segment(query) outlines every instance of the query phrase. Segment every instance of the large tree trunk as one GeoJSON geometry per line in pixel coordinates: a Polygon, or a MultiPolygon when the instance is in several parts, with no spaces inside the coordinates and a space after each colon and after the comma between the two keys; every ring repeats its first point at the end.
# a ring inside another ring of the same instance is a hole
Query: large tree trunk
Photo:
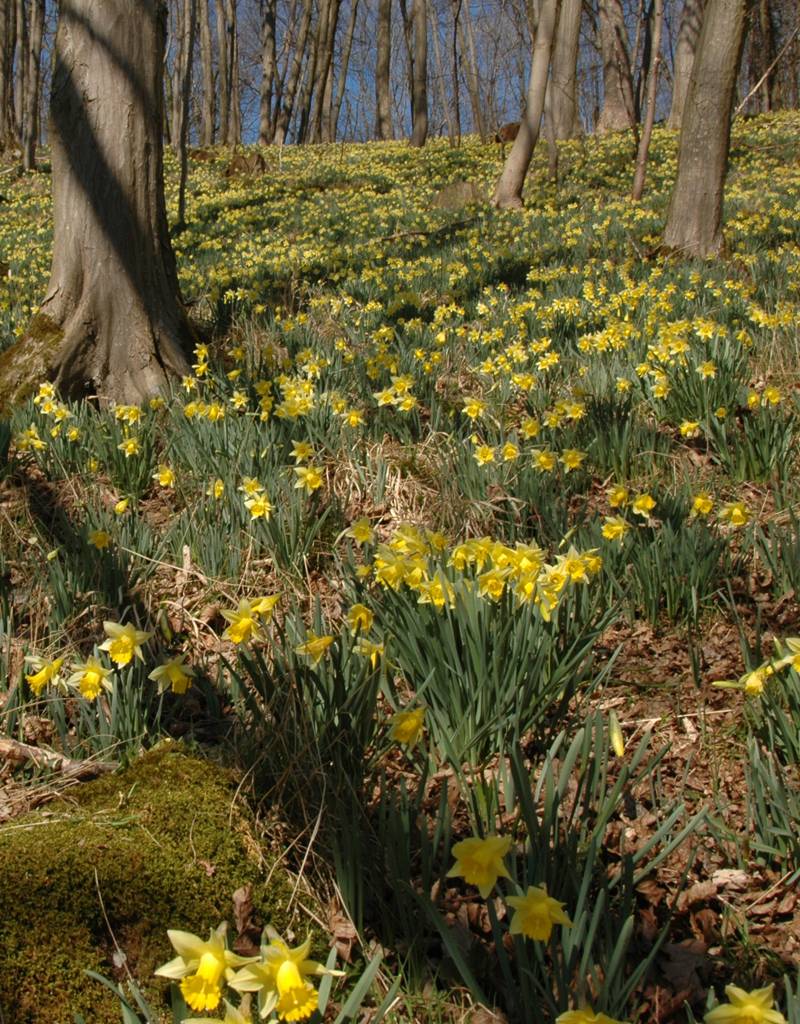
{"type": "Polygon", "coordinates": [[[259,145],[266,146],[272,142],[272,101],[277,62],[276,43],[276,0],[262,0],[261,8],[262,12],[262,78],[259,97],[259,145]]]}
{"type": "Polygon", "coordinates": [[[559,0],[542,0],[534,41],[526,108],[515,140],[492,198],[492,205],[501,208],[522,208],[522,189],[538,138],[544,109],[550,63],[554,40],[559,14],[559,0]]]}
{"type": "Polygon", "coordinates": [[[208,6],[208,0],[199,0],[198,19],[202,81],[202,98],[199,141],[201,146],[205,147],[212,146],[214,142],[215,122],[215,89],[213,61],[212,39],[208,6]]]}
{"type": "Polygon", "coordinates": [[[27,171],[35,170],[36,161],[36,149],[39,133],[39,116],[41,69],[41,55],[45,13],[45,0],[32,0],[31,4],[28,40],[28,51],[25,72],[25,93],[23,107],[22,144],[23,168],[27,171]]]}
{"type": "Polygon", "coordinates": [[[54,238],[51,278],[47,294],[22,346],[46,337],[55,348],[51,374],[63,394],[75,396],[97,393],[120,402],[137,403],[166,389],[170,376],[189,371],[183,348],[191,333],[180,299],[175,263],[168,232],[163,189],[162,145],[163,103],[162,78],[166,23],[165,5],[157,0],[61,0],[52,89],[50,134],[52,146],[54,238]]]}
{"type": "Polygon", "coordinates": [[[15,9],[13,0],[0,0],[0,154],[15,144],[13,71],[13,63],[15,39],[15,9]]]}
{"type": "Polygon", "coordinates": [[[639,142],[632,193],[632,198],[636,201],[640,200],[643,192],[650,144],[655,117],[659,68],[661,59],[660,50],[664,11],[664,0],[654,0],[652,32],[649,67],[646,84],[645,107],[645,114],[642,134],[639,142]]]}
{"type": "Polygon", "coordinates": [[[276,120],[274,141],[278,146],[283,145],[290,122],[294,112],[294,104],[307,45],[313,10],[313,0],[305,0],[304,7],[293,56],[284,98],[276,120]]]}
{"type": "Polygon", "coordinates": [[[680,127],[695,55],[696,48],[703,17],[704,0],[684,0],[674,58],[672,102],[667,126],[676,129],[680,127]]]}
{"type": "Polygon", "coordinates": [[[378,0],[376,42],[376,66],[375,77],[376,99],[376,137],[381,140],[393,139],[390,78],[391,50],[391,12],[392,0],[378,0]]]}
{"type": "Polygon", "coordinates": [[[723,195],[729,148],[732,105],[741,57],[745,19],[746,0],[708,0],[685,105],[679,145],[677,178],[670,201],[664,237],[665,247],[689,256],[704,257],[717,255],[723,246],[722,223],[723,195]]]}
{"type": "Polygon", "coordinates": [[[560,140],[573,138],[581,134],[581,126],[578,111],[577,82],[577,67],[581,21],[583,6],[582,0],[562,0],[557,32],[553,48],[551,74],[548,86],[548,106],[554,138],[560,140]]]}
{"type": "Polygon", "coordinates": [[[632,128],[635,121],[634,94],[628,47],[627,32],[621,0],[599,0],[599,21],[601,52],[603,65],[604,99],[596,130],[600,134],[632,128]]]}
{"type": "Polygon", "coordinates": [[[428,127],[427,66],[427,24],[428,20],[427,0],[414,0],[412,16],[414,35],[414,57],[412,91],[412,133],[410,143],[413,147],[422,147],[427,139],[428,127]]]}

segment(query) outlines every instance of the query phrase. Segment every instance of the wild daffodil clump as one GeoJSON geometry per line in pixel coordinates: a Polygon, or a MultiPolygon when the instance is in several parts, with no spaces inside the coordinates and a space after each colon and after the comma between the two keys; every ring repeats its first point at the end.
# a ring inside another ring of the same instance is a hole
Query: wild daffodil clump
{"type": "MultiPolygon", "coordinates": [[[[431,972],[425,951],[443,949],[473,998],[538,1024],[620,1024],[637,1016],[664,932],[645,949],[637,916],[643,879],[708,823],[695,801],[659,796],[661,751],[624,695],[605,705],[617,644],[635,631],[672,632],[690,656],[694,685],[712,695],[703,640],[709,623],[727,620],[749,655],[742,678],[722,685],[743,691],[741,785],[751,811],[741,853],[786,878],[800,868],[791,822],[800,812],[792,780],[800,762],[800,644],[791,636],[764,662],[739,605],[783,605],[799,588],[797,328],[800,311],[799,115],[786,113],[734,124],[724,261],[688,264],[657,249],[675,166],[675,134],[655,129],[648,192],[640,204],[628,201],[630,141],[621,136],[563,143],[557,185],[534,164],[523,211],[447,210],[435,195],[457,176],[489,188],[499,169],[496,151],[469,138],[456,150],[435,139],[419,154],[400,144],[354,145],[266,153],[267,173],[248,180],[224,177],[225,155],[190,168],[186,229],[175,238],[181,284],[199,329],[188,374],[142,407],[103,401],[69,402],[38,378],[0,431],[0,676],[7,679],[0,720],[13,735],[46,735],[67,757],[131,757],[166,734],[188,735],[240,757],[256,794],[314,844],[360,932],[403,951],[407,970],[423,987],[431,972]],[[493,966],[478,973],[453,937],[479,899],[482,925],[473,939],[493,966]],[[630,814],[645,801],[649,837],[633,836],[630,814]]],[[[274,935],[243,960],[217,931],[206,939],[171,929],[176,957],[162,968],[196,1018],[310,1020],[330,992],[332,970],[274,935]]],[[[0,349],[23,333],[44,290],[49,254],[49,200],[24,177],[10,184],[0,228],[0,258],[11,270],[0,282],[0,349]]],[[[706,1021],[784,1021],[770,990],[730,988],[706,1021]]],[[[661,671],[656,654],[635,677],[661,671]]]]}

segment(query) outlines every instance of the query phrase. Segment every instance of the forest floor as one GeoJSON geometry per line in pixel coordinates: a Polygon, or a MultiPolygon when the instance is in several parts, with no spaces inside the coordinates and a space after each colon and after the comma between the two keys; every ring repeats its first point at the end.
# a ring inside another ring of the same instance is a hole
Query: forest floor
{"type": "MultiPolygon", "coordinates": [[[[617,1021],[698,1021],[732,983],[748,990],[770,985],[790,1024],[800,1024],[800,605],[800,401],[800,115],[789,113],[735,122],[726,198],[724,259],[689,263],[658,250],[675,165],[676,135],[656,129],[643,202],[629,201],[634,140],[626,135],[564,143],[558,182],[548,181],[543,154],[531,168],[524,212],[495,212],[473,195],[487,195],[501,164],[496,146],[436,141],[417,152],[400,143],[264,151],[265,174],[225,176],[230,156],[220,149],[193,154],[186,229],[174,238],[182,288],[198,331],[192,374],[147,407],[62,402],[42,380],[0,426],[0,869],[19,831],[46,825],[100,762],[124,767],[166,738],[234,769],[264,846],[314,895],[305,918],[291,895],[291,931],[334,946],[351,977],[333,987],[326,1017],[357,1014],[345,1001],[369,958],[383,957],[361,1011],[365,1019],[547,1022],[588,1002],[617,1021]],[[514,898],[543,883],[571,920],[542,941],[514,933],[514,898]],[[455,844],[486,834],[510,838],[502,869],[481,895],[455,844]]],[[[7,168],[0,234],[0,352],[22,333],[45,290],[51,242],[48,169],[18,177],[7,168]]],[[[54,939],[54,980],[90,967],[130,990],[127,963],[107,937],[131,926],[113,900],[86,925],[96,944],[70,960],[54,939]]],[[[0,1020],[40,1021],[16,934],[0,946],[0,1020]]],[[[219,892],[238,949],[253,943],[255,913],[219,892]]],[[[163,961],[171,957],[167,927],[205,934],[220,921],[182,917],[155,922],[163,961]]],[[[165,987],[138,976],[157,1019],[167,1019],[165,987]]],[[[215,866],[193,852],[189,887],[215,866]]],[[[28,875],[29,905],[50,882],[28,875]]],[[[167,199],[174,214],[177,184],[170,166],[167,199]]]]}

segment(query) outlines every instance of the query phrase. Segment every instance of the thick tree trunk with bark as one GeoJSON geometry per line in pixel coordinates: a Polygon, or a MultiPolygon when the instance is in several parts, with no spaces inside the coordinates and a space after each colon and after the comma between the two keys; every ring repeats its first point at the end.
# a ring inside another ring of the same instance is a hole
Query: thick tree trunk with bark
{"type": "Polygon", "coordinates": [[[41,66],[41,56],[45,14],[45,0],[31,0],[28,40],[28,50],[25,71],[25,92],[23,104],[23,121],[21,129],[23,168],[27,171],[34,170],[36,165],[36,149],[39,133],[39,117],[41,66]]]}
{"type": "Polygon", "coordinates": [[[546,95],[550,63],[559,14],[560,0],[542,0],[534,39],[532,61],[525,114],[492,198],[492,205],[501,208],[519,208],[523,206],[522,191],[525,179],[539,135],[546,95]]]}
{"type": "Polygon", "coordinates": [[[674,58],[672,102],[667,126],[676,129],[680,128],[687,93],[703,18],[704,0],[684,0],[674,58]]]}
{"type": "Polygon", "coordinates": [[[13,63],[15,40],[15,13],[14,0],[0,0],[0,153],[15,145],[14,112],[13,63]]]}
{"type": "Polygon", "coordinates": [[[562,0],[556,36],[553,49],[550,81],[548,85],[548,110],[555,140],[570,139],[581,135],[581,126],[578,110],[577,81],[577,68],[583,0],[562,0]]]}
{"type": "Polygon", "coordinates": [[[208,0],[199,0],[198,15],[198,23],[202,80],[202,97],[199,140],[202,147],[212,146],[214,142],[215,122],[215,89],[213,61],[212,39],[208,5],[208,0]]]}
{"type": "Polygon", "coordinates": [[[162,79],[166,25],[165,8],[159,0],[61,0],[52,91],[50,135],[52,144],[54,233],[52,269],[48,292],[22,346],[46,336],[55,350],[51,373],[61,392],[73,396],[97,393],[120,402],[139,402],[165,390],[170,376],[188,372],[184,349],[191,333],[180,298],[175,263],[168,232],[163,189],[162,144],[163,102],[162,79]]]}
{"type": "Polygon", "coordinates": [[[627,30],[621,0],[600,0],[599,12],[600,45],[603,64],[604,99],[596,130],[600,134],[632,128],[635,120],[634,94],[628,46],[627,30]]]}
{"type": "Polygon", "coordinates": [[[412,15],[414,43],[414,56],[412,90],[412,132],[410,143],[412,147],[422,147],[426,142],[428,129],[427,64],[428,13],[427,8],[427,0],[414,0],[412,15]]]}
{"type": "Polygon", "coordinates": [[[704,258],[717,255],[723,247],[722,216],[724,185],[729,149],[732,106],[741,57],[747,0],[708,0],[685,105],[679,145],[677,178],[670,201],[664,237],[665,246],[686,255],[704,258]]]}
{"type": "Polygon", "coordinates": [[[393,139],[390,78],[391,50],[391,12],[392,0],[378,0],[376,42],[376,67],[375,76],[376,98],[376,137],[381,140],[393,139]]]}
{"type": "Polygon", "coordinates": [[[650,144],[655,117],[659,68],[661,60],[660,51],[664,11],[664,0],[654,0],[650,58],[646,84],[645,107],[645,115],[642,134],[639,142],[632,193],[632,198],[636,201],[640,200],[644,189],[645,176],[650,144]]]}

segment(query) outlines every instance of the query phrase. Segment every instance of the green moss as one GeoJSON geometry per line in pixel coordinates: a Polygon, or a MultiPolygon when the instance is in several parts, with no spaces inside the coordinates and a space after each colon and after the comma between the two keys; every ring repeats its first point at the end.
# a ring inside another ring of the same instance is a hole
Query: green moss
{"type": "Polygon", "coordinates": [[[46,315],[38,314],[31,322],[23,338],[0,354],[0,415],[8,415],[13,407],[22,402],[34,392],[41,381],[47,378],[64,336],[59,326],[46,315]]]}
{"type": "Polygon", "coordinates": [[[165,985],[152,977],[154,968],[174,955],[165,933],[168,926],[203,934],[223,920],[232,920],[231,895],[242,885],[251,881],[258,920],[285,932],[290,885],[282,871],[274,871],[267,887],[250,819],[234,798],[234,778],[226,771],[173,745],[148,753],[125,771],[69,790],[64,800],[17,820],[0,831],[0,1003],[3,1019],[20,1024],[69,1024],[78,1011],[94,1024],[118,1023],[119,1011],[110,995],[82,974],[88,967],[121,980],[124,976],[113,965],[114,937],[127,956],[127,966],[159,1006],[165,985]]]}

